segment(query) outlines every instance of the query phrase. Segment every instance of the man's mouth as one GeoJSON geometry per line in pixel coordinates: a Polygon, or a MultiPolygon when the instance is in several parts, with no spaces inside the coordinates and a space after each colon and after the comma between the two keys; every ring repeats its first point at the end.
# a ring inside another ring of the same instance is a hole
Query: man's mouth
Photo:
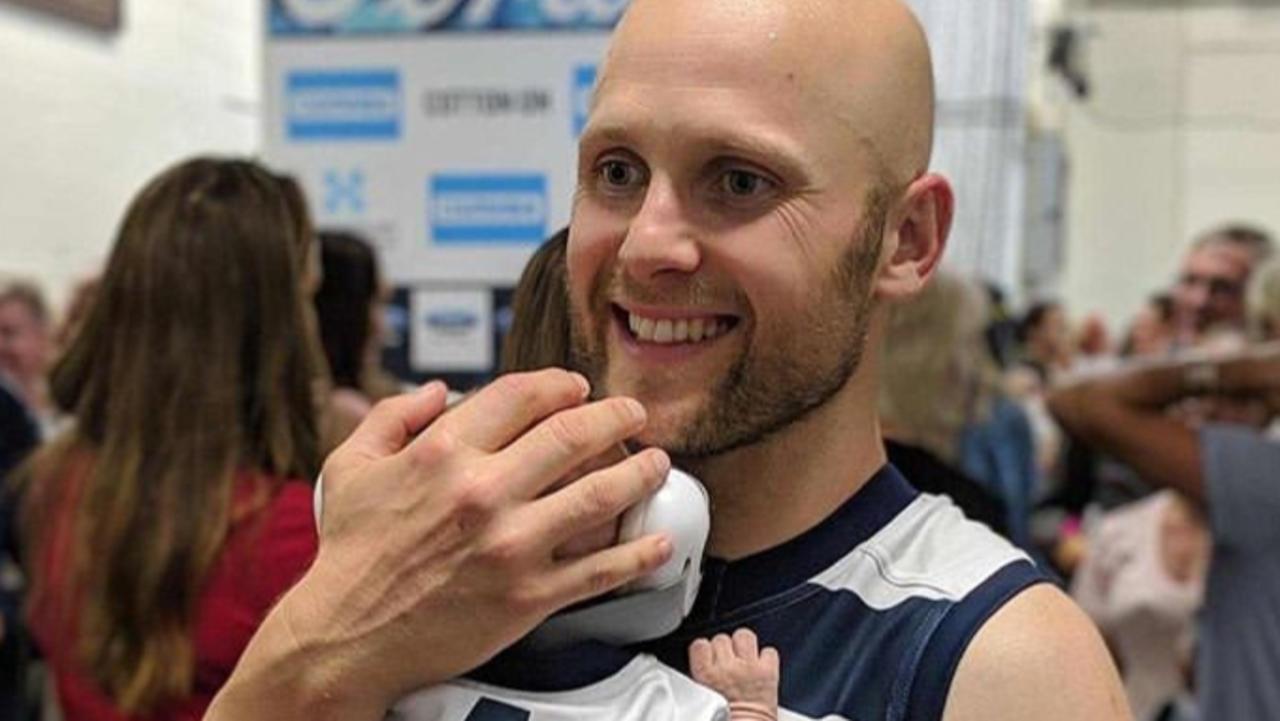
{"type": "Polygon", "coordinates": [[[739,320],[736,316],[721,314],[701,314],[680,311],[662,312],[630,310],[613,303],[611,309],[620,326],[628,331],[633,340],[642,343],[660,345],[690,345],[710,342],[732,331],[738,324],[739,320]]]}

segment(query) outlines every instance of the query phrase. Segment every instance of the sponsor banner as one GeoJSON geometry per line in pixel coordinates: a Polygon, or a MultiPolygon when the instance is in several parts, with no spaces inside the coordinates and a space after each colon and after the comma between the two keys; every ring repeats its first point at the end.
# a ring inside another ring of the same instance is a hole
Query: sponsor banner
{"type": "MultiPolygon", "coordinates": [[[[385,307],[383,343],[381,351],[381,363],[383,368],[406,383],[417,385],[432,380],[443,380],[453,390],[463,392],[488,383],[497,373],[493,365],[480,370],[453,370],[434,368],[421,365],[415,367],[411,362],[411,340],[413,323],[411,310],[414,294],[424,292],[482,291],[490,293],[493,323],[490,340],[491,356],[495,363],[502,353],[502,345],[511,326],[512,288],[507,286],[488,288],[482,286],[462,287],[455,284],[429,284],[396,287],[391,290],[389,301],[385,307]]],[[[419,358],[420,361],[430,362],[430,358],[419,358]]]]}
{"type": "Polygon", "coordinates": [[[390,282],[403,285],[443,282],[504,286],[515,282],[535,245],[568,222],[576,181],[576,136],[586,122],[597,63],[607,39],[603,33],[576,34],[431,36],[400,40],[294,40],[268,43],[267,126],[264,131],[266,160],[299,178],[307,192],[317,226],[348,229],[365,234],[379,249],[384,271],[390,282]]]}
{"type": "Polygon", "coordinates": [[[453,87],[449,88],[428,88],[422,93],[420,107],[424,117],[431,119],[449,119],[462,117],[481,118],[496,118],[507,117],[530,118],[543,116],[555,112],[554,90],[546,87],[507,88],[497,87],[453,87]]]}
{"type": "Polygon", "coordinates": [[[482,373],[490,371],[495,363],[493,341],[493,293],[487,288],[466,290],[442,290],[420,289],[412,291],[410,299],[410,369],[420,373],[482,373]]]}
{"type": "Polygon", "coordinates": [[[547,187],[545,175],[537,174],[480,175],[470,174],[438,174],[431,179],[429,186],[432,241],[437,244],[474,243],[539,243],[547,236],[547,187]]]}
{"type": "Polygon", "coordinates": [[[399,73],[394,69],[379,68],[375,69],[309,70],[291,70],[285,79],[286,136],[293,141],[395,140],[401,136],[401,102],[399,73]]]}
{"type": "Polygon", "coordinates": [[[575,138],[581,135],[588,118],[597,75],[597,64],[579,64],[573,70],[573,75],[571,83],[572,110],[572,133],[575,138]]]}
{"type": "Polygon", "coordinates": [[[268,32],[277,37],[303,36],[384,35],[440,32],[513,31],[564,31],[609,30],[617,23],[629,0],[269,0],[268,32]]]}
{"type": "Polygon", "coordinates": [[[346,216],[361,217],[366,213],[368,202],[367,177],[363,169],[357,166],[339,167],[324,168],[322,175],[322,190],[317,200],[322,204],[323,211],[326,217],[346,216]]]}
{"type": "MultiPolygon", "coordinates": [[[[518,278],[536,244],[568,222],[577,178],[577,137],[586,122],[597,70],[608,37],[605,31],[553,32],[407,32],[392,36],[329,32],[266,36],[264,157],[271,165],[298,178],[306,190],[317,227],[351,230],[376,245],[387,282],[400,287],[509,288],[518,278]]],[[[324,27],[321,16],[344,19],[338,0],[296,0],[312,29],[324,27]]],[[[473,13],[504,3],[459,3],[473,13]]],[[[286,2],[271,6],[283,13],[286,2]]]]}

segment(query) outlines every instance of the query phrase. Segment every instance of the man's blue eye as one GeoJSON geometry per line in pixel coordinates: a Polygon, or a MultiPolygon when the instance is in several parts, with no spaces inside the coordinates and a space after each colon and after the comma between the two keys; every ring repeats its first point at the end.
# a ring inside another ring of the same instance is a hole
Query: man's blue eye
{"type": "Polygon", "coordinates": [[[727,193],[737,196],[751,196],[763,189],[768,182],[765,178],[755,173],[739,170],[733,170],[725,173],[722,179],[723,188],[727,193]]]}
{"type": "Polygon", "coordinates": [[[603,180],[608,184],[614,186],[625,186],[630,184],[635,181],[636,171],[631,165],[620,161],[606,161],[601,168],[601,175],[603,180]]]}

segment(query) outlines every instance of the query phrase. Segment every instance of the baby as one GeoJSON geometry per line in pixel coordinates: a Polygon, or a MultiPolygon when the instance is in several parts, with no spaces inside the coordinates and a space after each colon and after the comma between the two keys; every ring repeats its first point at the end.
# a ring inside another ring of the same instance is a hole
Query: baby
{"type": "Polygon", "coordinates": [[[697,682],[718,692],[729,700],[730,721],[776,721],[778,716],[778,692],[780,673],[780,659],[776,650],[768,647],[759,650],[756,634],[744,628],[735,631],[732,636],[720,634],[711,639],[697,639],[689,648],[690,672],[697,682]]]}

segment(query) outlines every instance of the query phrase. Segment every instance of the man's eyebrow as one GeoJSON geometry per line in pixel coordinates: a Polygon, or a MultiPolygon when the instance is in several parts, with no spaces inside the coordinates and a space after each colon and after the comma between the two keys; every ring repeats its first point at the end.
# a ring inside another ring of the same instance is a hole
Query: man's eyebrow
{"type": "Polygon", "coordinates": [[[748,160],[755,160],[793,178],[805,178],[813,173],[805,169],[810,163],[807,154],[800,145],[758,134],[735,133],[728,135],[719,134],[706,137],[706,145],[715,155],[722,156],[742,157],[748,160]]]}
{"type": "Polygon", "coordinates": [[[621,124],[589,124],[581,136],[580,144],[585,145],[589,143],[602,144],[631,145],[632,139],[631,135],[621,124]]]}
{"type": "MultiPolygon", "coordinates": [[[[808,177],[812,173],[804,169],[809,162],[808,156],[799,144],[773,137],[766,133],[734,132],[726,133],[723,129],[687,127],[679,130],[681,136],[700,146],[711,155],[737,157],[767,165],[780,173],[796,178],[808,177]]],[[[637,141],[637,136],[623,125],[606,121],[587,129],[582,136],[582,145],[615,145],[633,147],[637,141]]]]}

